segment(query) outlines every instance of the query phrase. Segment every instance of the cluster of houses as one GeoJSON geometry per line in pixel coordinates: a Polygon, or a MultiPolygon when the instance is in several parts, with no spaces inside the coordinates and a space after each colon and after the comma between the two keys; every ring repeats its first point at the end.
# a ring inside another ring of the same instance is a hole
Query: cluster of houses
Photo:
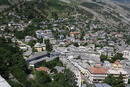
{"type": "MultiPolygon", "coordinates": [[[[92,44],[91,45],[75,47],[76,46],[71,45],[67,47],[55,47],[54,51],[61,53],[60,57],[63,64],[69,68],[71,69],[69,70],[76,71],[78,73],[80,70],[80,76],[82,73],[85,77],[86,78],[85,80],[83,77],[83,81],[84,80],[86,81],[87,78],[87,80],[87,82],[91,84],[99,83],[103,82],[104,79],[109,75],[114,75],[112,76],[117,77],[121,74],[122,74],[124,82],[124,83],[128,84],[128,80],[130,75],[130,62],[129,57],[124,60],[118,61],[113,62],[115,63],[111,63],[108,61],[104,61],[104,63],[103,64],[100,60],[100,56],[101,54],[108,55],[110,57],[114,56],[115,54],[114,49],[111,47],[104,47],[99,49],[98,47],[95,52],[94,48],[95,50],[95,46],[96,45],[92,44]],[[66,63],[66,60],[67,58],[72,65],[68,65],[68,63],[66,63]],[[76,70],[74,67],[78,68],[76,70]],[[73,66],[74,66],[73,68],[72,67],[73,66]]],[[[79,82],[80,78],[82,82],[82,76],[81,78],[77,77],[79,82]]],[[[122,52],[125,52],[125,50],[121,52],[124,56],[126,55],[122,52]]],[[[127,52],[126,54],[128,54],[127,52]]],[[[127,48],[128,50],[128,47],[127,48]]]]}
{"type": "Polygon", "coordinates": [[[21,23],[23,22],[19,23],[16,23],[12,21],[8,23],[8,25],[9,29],[13,31],[14,29],[19,31],[23,31],[25,28],[26,27],[30,24],[28,23],[21,23]]]}
{"type": "MultiPolygon", "coordinates": [[[[57,20],[43,21],[39,23],[35,24],[35,25],[39,24],[39,29],[35,31],[35,35],[31,36],[25,36],[25,38],[22,43],[19,43],[20,48],[24,50],[25,51],[29,51],[30,48],[31,52],[25,52],[30,56],[26,58],[26,62],[29,63],[29,66],[34,66],[40,62],[45,61],[43,60],[49,61],[53,59],[58,56],[61,60],[65,66],[66,66],[75,73],[77,80],[79,87],[81,86],[82,77],[81,79],[80,77],[82,72],[83,73],[88,82],[92,84],[93,83],[99,83],[103,81],[109,74],[114,76],[116,77],[120,75],[120,73],[122,73],[124,82],[127,84],[128,83],[128,79],[130,75],[130,46],[126,44],[125,40],[123,37],[123,35],[130,34],[129,30],[128,32],[118,32],[118,28],[115,26],[110,26],[105,23],[101,22],[98,22],[94,19],[91,20],[82,18],[80,14],[79,15],[75,15],[69,18],[63,18],[65,19],[60,18],[57,20]],[[100,55],[103,54],[109,57],[113,57],[116,53],[122,53],[124,58],[126,58],[126,60],[118,61],[112,64],[107,61],[106,60],[103,64],[100,60],[100,55]],[[46,51],[46,45],[44,42],[45,39],[49,39],[51,44],[53,45],[53,51],[49,55],[46,51]],[[27,45],[31,40],[35,40],[36,42],[33,47],[33,48],[37,50],[39,52],[33,53],[31,47],[27,45]],[[78,43],[79,47],[75,47],[72,43],[78,43]],[[38,42],[38,39],[42,39],[44,41],[42,43],[38,42]],[[58,39],[54,37],[54,32],[56,32],[55,34],[59,37],[58,39]],[[82,43],[87,43],[87,45],[82,45],[82,43]],[[23,44],[24,41],[27,44],[23,44]]],[[[22,23],[16,23],[12,21],[13,22],[10,22],[6,25],[0,26],[0,36],[2,36],[3,32],[1,31],[4,31],[6,26],[11,30],[15,29],[19,31],[23,31],[31,22],[31,20],[27,23],[20,22],[22,23]]],[[[50,73],[50,70],[46,67],[40,67],[35,70],[40,71],[45,71],[49,73],[50,73]]],[[[17,42],[19,42],[12,33],[7,35],[4,36],[6,36],[14,38],[17,42]]],[[[59,68],[61,67],[56,67],[60,70],[63,70],[59,68]]]]}
{"type": "Polygon", "coordinates": [[[129,75],[127,71],[123,70],[122,65],[117,61],[114,62],[116,63],[110,64],[109,68],[104,67],[100,66],[88,67],[87,68],[85,73],[87,77],[89,82],[92,83],[99,83],[103,82],[104,79],[109,75],[113,75],[115,77],[119,77],[120,75],[121,74],[122,74],[124,82],[124,83],[128,84],[128,81],[129,75]]]}
{"type": "MultiPolygon", "coordinates": [[[[111,87],[110,85],[106,84],[102,84],[102,83],[108,75],[113,75],[115,77],[119,77],[122,73],[123,79],[125,84],[128,84],[128,80],[130,75],[130,71],[129,73],[130,66],[129,67],[129,69],[128,69],[123,68],[127,66],[127,68],[128,68],[128,65],[124,64],[124,62],[122,61],[115,61],[114,63],[110,63],[107,61],[106,61],[102,64],[86,64],[88,63],[83,61],[85,60],[75,59],[72,55],[70,58],[70,56],[66,59],[62,58],[61,60],[63,63],[64,64],[69,68],[78,73],[78,71],[79,73],[80,71],[79,76],[75,77],[79,80],[77,81],[81,81],[81,84],[80,82],[79,87],[81,87],[82,81],[86,81],[90,84],[101,85],[109,85],[107,86],[106,87],[111,87]],[[71,63],[72,64],[70,64],[66,62],[67,60],[71,63]]],[[[99,86],[100,87],[104,87],[106,86],[99,86]]],[[[94,86],[94,87],[98,87],[98,86],[94,86]]]]}

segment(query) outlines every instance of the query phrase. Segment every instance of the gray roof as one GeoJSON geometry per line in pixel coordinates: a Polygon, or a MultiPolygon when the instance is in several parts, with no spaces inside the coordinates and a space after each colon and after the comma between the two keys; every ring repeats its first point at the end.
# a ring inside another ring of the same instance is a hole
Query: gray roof
{"type": "Polygon", "coordinates": [[[87,87],[87,85],[86,84],[82,84],[82,87],[87,87]]]}
{"type": "Polygon", "coordinates": [[[56,66],[55,69],[57,69],[58,72],[62,72],[62,70],[66,69],[64,67],[56,66]]]}
{"type": "Polygon", "coordinates": [[[101,83],[103,84],[98,83],[93,85],[95,85],[95,87],[112,87],[106,83],[101,83]]]}
{"type": "Polygon", "coordinates": [[[35,53],[28,58],[27,59],[27,60],[35,58],[40,56],[45,55],[48,53],[46,52],[39,52],[35,53]]]}
{"type": "Polygon", "coordinates": [[[130,84],[129,84],[125,87],[130,87],[130,84]]]}
{"type": "Polygon", "coordinates": [[[1,74],[0,76],[0,87],[11,87],[4,78],[1,77],[1,74]]]}

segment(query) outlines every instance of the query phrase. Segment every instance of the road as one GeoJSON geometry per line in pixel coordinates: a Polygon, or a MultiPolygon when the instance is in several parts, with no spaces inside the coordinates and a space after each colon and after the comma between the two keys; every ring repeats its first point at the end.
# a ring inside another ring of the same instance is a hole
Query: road
{"type": "Polygon", "coordinates": [[[27,45],[26,45],[28,49],[27,51],[23,53],[24,56],[28,56],[32,54],[32,50],[31,46],[27,45]]]}

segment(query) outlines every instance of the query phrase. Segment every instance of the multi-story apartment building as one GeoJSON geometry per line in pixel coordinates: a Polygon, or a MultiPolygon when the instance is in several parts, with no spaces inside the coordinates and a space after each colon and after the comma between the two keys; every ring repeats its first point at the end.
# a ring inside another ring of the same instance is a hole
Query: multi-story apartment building
{"type": "Polygon", "coordinates": [[[86,76],[87,76],[89,84],[90,83],[99,83],[103,81],[107,76],[107,73],[108,69],[103,67],[97,66],[93,67],[91,67],[87,68],[86,76]]]}
{"type": "Polygon", "coordinates": [[[112,66],[112,68],[108,70],[108,74],[110,74],[114,76],[115,77],[119,77],[120,75],[121,74],[122,74],[124,82],[125,83],[127,84],[128,82],[128,78],[129,76],[127,71],[123,70],[122,66],[119,61],[115,61],[112,65],[111,68],[112,66]]]}
{"type": "Polygon", "coordinates": [[[92,84],[93,83],[100,83],[109,75],[113,75],[115,77],[119,77],[120,75],[121,74],[122,74],[124,82],[125,83],[127,84],[128,82],[128,77],[129,77],[128,73],[124,70],[123,71],[122,66],[118,61],[114,61],[116,62],[112,64],[111,67],[112,68],[107,69],[109,68],[105,68],[100,66],[88,67],[85,73],[86,77],[87,75],[88,82],[92,84]]]}

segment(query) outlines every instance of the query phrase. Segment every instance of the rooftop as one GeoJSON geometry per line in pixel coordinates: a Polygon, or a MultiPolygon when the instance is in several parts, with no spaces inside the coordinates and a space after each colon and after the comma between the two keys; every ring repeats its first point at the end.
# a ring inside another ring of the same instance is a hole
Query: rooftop
{"type": "Polygon", "coordinates": [[[120,65],[120,62],[118,60],[113,63],[113,64],[120,65]]]}
{"type": "Polygon", "coordinates": [[[38,71],[49,71],[51,70],[46,67],[40,67],[35,69],[38,71]]]}
{"type": "Polygon", "coordinates": [[[1,77],[1,74],[0,76],[0,87],[11,87],[4,78],[1,77]]]}
{"type": "Polygon", "coordinates": [[[103,67],[97,66],[99,67],[95,66],[97,67],[92,67],[86,68],[91,72],[89,73],[98,74],[107,74],[108,69],[103,67]]]}
{"type": "Polygon", "coordinates": [[[38,52],[33,54],[28,58],[27,59],[27,60],[31,59],[42,56],[42,55],[46,55],[48,53],[46,52],[38,52]]]}
{"type": "Polygon", "coordinates": [[[95,87],[112,87],[106,83],[101,83],[103,84],[98,83],[93,85],[95,85],[95,87]]]}
{"type": "Polygon", "coordinates": [[[81,32],[70,32],[70,34],[79,34],[81,32]]]}
{"type": "Polygon", "coordinates": [[[120,73],[124,74],[128,74],[127,71],[123,70],[119,69],[121,70],[116,70],[110,69],[109,68],[108,73],[113,74],[120,74],[120,73]]]}

